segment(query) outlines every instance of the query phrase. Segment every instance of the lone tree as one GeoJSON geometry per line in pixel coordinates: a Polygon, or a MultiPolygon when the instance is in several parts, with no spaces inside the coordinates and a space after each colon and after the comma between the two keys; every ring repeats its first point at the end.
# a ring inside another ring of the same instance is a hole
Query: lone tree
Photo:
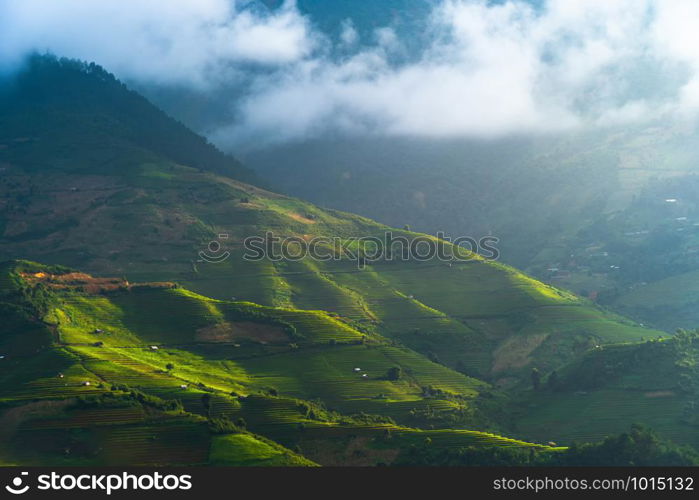
{"type": "Polygon", "coordinates": [[[387,379],[391,381],[396,381],[400,379],[402,375],[402,371],[401,367],[396,366],[391,368],[390,368],[387,373],[387,379]]]}
{"type": "Polygon", "coordinates": [[[531,372],[531,379],[533,388],[537,391],[540,389],[541,381],[541,375],[538,369],[537,368],[533,368],[531,372]]]}
{"type": "Polygon", "coordinates": [[[172,363],[167,363],[165,368],[168,372],[173,370],[175,367],[176,366],[172,363]]]}

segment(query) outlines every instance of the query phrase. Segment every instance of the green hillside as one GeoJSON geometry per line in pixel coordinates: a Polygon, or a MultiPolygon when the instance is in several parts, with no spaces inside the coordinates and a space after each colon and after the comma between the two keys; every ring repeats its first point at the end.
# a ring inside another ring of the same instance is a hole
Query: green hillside
{"type": "MultiPolygon", "coordinates": [[[[0,261],[6,261],[0,272],[0,406],[4,462],[26,464],[376,465],[417,463],[432,452],[465,455],[486,450],[519,464],[550,460],[567,451],[542,444],[555,438],[567,444],[566,434],[523,424],[536,416],[529,401],[532,368],[546,374],[573,366],[600,347],[634,343],[664,335],[602,309],[585,299],[535,280],[508,266],[471,254],[469,260],[411,259],[366,257],[371,249],[359,247],[358,238],[384,238],[387,232],[411,242],[430,241],[452,257],[455,247],[432,236],[388,227],[361,216],[325,209],[248,184],[242,167],[166,116],[96,66],[36,57],[15,83],[3,87],[5,107],[0,116],[0,261]],[[305,242],[326,237],[320,247],[330,259],[243,259],[245,238],[269,234],[305,242]],[[94,97],[76,99],[75,88],[94,97]]],[[[600,423],[600,436],[620,431],[612,411],[610,423],[600,423]]]]}
{"type": "Polygon", "coordinates": [[[544,435],[563,443],[593,441],[623,430],[632,422],[643,422],[677,443],[685,443],[696,447],[699,443],[699,432],[696,419],[697,395],[697,383],[696,362],[699,343],[697,334],[684,332],[666,341],[649,340],[643,343],[606,346],[593,351],[558,373],[558,383],[541,391],[528,394],[527,408],[518,419],[518,429],[531,440],[544,435]]]}
{"type": "MultiPolygon", "coordinates": [[[[408,231],[393,230],[363,217],[321,209],[303,201],[278,195],[216,173],[218,166],[192,168],[177,151],[145,150],[131,138],[129,124],[121,121],[128,133],[116,135],[124,140],[102,144],[98,127],[90,129],[94,142],[84,142],[78,130],[60,126],[60,154],[43,136],[60,125],[52,120],[41,121],[41,135],[20,135],[14,124],[45,112],[31,104],[17,105],[4,113],[0,124],[2,176],[0,180],[0,259],[24,258],[75,267],[94,274],[123,276],[133,281],[175,281],[200,294],[222,300],[244,300],[267,306],[329,311],[353,322],[361,330],[394,339],[440,363],[474,376],[514,384],[535,364],[549,370],[598,343],[636,340],[658,334],[611,315],[570,294],[544,285],[504,265],[476,260],[451,264],[434,259],[424,262],[395,260],[371,262],[363,270],[341,250],[329,261],[244,261],[242,239],[270,232],[279,237],[311,238],[320,236],[342,240],[372,236],[383,239],[387,230],[411,240],[424,237],[408,231]],[[232,256],[220,264],[201,262],[198,254],[222,233],[228,237],[220,242],[232,256]],[[103,164],[95,156],[106,150],[123,165],[103,164]]],[[[93,82],[102,69],[40,58],[23,78],[31,82],[51,71],[64,80],[93,82]]],[[[119,83],[105,75],[105,94],[126,92],[119,83]]],[[[46,87],[39,87],[40,102],[56,99],[46,87]]],[[[99,112],[110,117],[110,107],[99,112]]],[[[133,96],[140,106],[148,102],[133,96]]],[[[69,120],[85,120],[77,114],[69,120]]]]}
{"type": "MultiPolygon", "coordinates": [[[[515,375],[538,359],[547,367],[567,361],[576,351],[595,343],[637,340],[651,333],[632,323],[613,316],[572,295],[541,284],[508,267],[479,260],[449,264],[435,260],[427,262],[376,262],[361,270],[349,257],[325,262],[307,260],[295,262],[246,261],[242,257],[242,239],[270,231],[279,236],[348,238],[370,236],[382,237],[389,228],[357,216],[319,209],[305,202],[276,195],[230,179],[162,160],[158,163],[142,163],[127,176],[78,176],[58,173],[36,174],[12,163],[0,187],[7,202],[3,211],[4,232],[0,242],[1,258],[23,257],[77,267],[92,273],[116,275],[139,281],[176,281],[201,294],[224,300],[232,297],[269,306],[327,310],[358,323],[363,329],[396,339],[455,368],[461,362],[471,373],[486,377],[503,374],[515,375]],[[222,242],[233,255],[221,264],[198,262],[200,252],[222,232],[229,236],[222,242]],[[561,353],[556,358],[538,356],[550,350],[561,353]]],[[[394,231],[411,239],[420,236],[414,233],[394,231]]]]}
{"type": "Polygon", "coordinates": [[[262,307],[249,303],[222,302],[194,294],[169,283],[127,284],[117,279],[100,279],[59,267],[47,267],[23,261],[3,265],[0,293],[1,305],[9,325],[0,339],[3,355],[0,381],[5,459],[21,463],[89,464],[132,464],[297,465],[342,463],[347,450],[324,446],[330,441],[343,443],[366,453],[356,464],[389,463],[413,443],[430,438],[436,446],[451,447],[464,443],[477,446],[530,447],[546,451],[544,447],[476,431],[449,430],[449,426],[491,427],[478,396],[491,390],[487,384],[450,370],[377,335],[364,335],[326,313],[262,307]],[[313,463],[275,442],[306,451],[313,463]],[[388,377],[393,367],[400,367],[400,376],[388,377]]]}
{"type": "Polygon", "coordinates": [[[204,139],[170,117],[97,65],[45,55],[34,55],[27,60],[20,72],[0,75],[0,140],[3,163],[18,164],[34,172],[47,169],[76,174],[128,174],[130,169],[140,163],[162,157],[198,168],[202,168],[239,179],[256,180],[254,174],[233,158],[217,150],[204,139]]]}
{"type": "MultiPolygon", "coordinates": [[[[398,228],[407,224],[416,230],[479,237],[490,234],[498,237],[502,260],[543,281],[592,299],[619,313],[670,332],[677,327],[696,328],[699,318],[688,308],[666,308],[661,287],[656,295],[651,288],[642,307],[627,307],[624,296],[643,286],[699,269],[699,213],[697,207],[696,130],[661,121],[625,129],[532,138],[505,138],[488,141],[461,139],[377,138],[317,139],[265,148],[248,153],[243,159],[279,190],[323,206],[355,212],[398,228]]],[[[678,291],[688,290],[686,280],[677,281],[678,291]]]]}
{"type": "Polygon", "coordinates": [[[8,463],[71,465],[164,464],[269,466],[416,464],[424,460],[511,464],[575,463],[581,450],[535,444],[552,440],[597,439],[625,430],[619,414],[646,409],[634,419],[655,424],[664,436],[691,432],[694,368],[691,363],[695,335],[680,336],[670,341],[604,347],[563,370],[555,395],[525,391],[526,403],[497,391],[484,382],[464,376],[374,333],[366,335],[325,312],[275,308],[206,298],[169,283],[129,283],[119,278],[97,278],[62,267],[18,261],[3,264],[0,276],[0,306],[8,325],[0,337],[0,408],[2,460],[8,463]],[[600,392],[608,406],[583,427],[575,412],[591,419],[590,410],[575,409],[571,399],[582,388],[600,392]],[[667,391],[683,391],[682,424],[667,419],[667,391]],[[486,430],[496,428],[531,437],[532,441],[513,439],[486,430]],[[628,369],[636,362],[645,367],[650,359],[656,362],[653,374],[628,369]],[[515,408],[516,424],[499,417],[515,408]],[[644,391],[634,400],[629,383],[644,391]],[[565,433],[569,424],[577,433],[565,433]],[[390,374],[398,366],[398,377],[390,374]]]}

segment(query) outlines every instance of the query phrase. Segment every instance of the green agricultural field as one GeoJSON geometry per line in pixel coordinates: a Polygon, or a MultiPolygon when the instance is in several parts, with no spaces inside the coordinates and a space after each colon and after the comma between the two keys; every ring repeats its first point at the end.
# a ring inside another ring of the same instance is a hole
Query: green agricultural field
{"type": "MultiPolygon", "coordinates": [[[[487,383],[466,376],[430,360],[375,333],[359,332],[347,321],[324,312],[259,306],[251,303],[214,300],[182,289],[159,284],[95,291],[95,286],[111,286],[112,281],[24,262],[4,267],[2,295],[15,307],[17,319],[36,323],[36,335],[45,340],[33,356],[22,357],[9,350],[0,376],[4,389],[0,394],[5,410],[1,417],[9,423],[3,438],[8,446],[5,459],[28,464],[124,464],[311,465],[315,462],[283,447],[332,441],[354,442],[356,434],[366,434],[366,450],[382,449],[377,435],[387,430],[396,436],[389,453],[375,452],[376,461],[396,457],[412,444],[432,436],[418,437],[422,431],[395,424],[444,428],[457,424],[488,428],[493,425],[479,408],[479,394],[491,390],[487,383]],[[248,428],[275,441],[246,433],[248,428]]],[[[468,443],[489,446],[530,446],[524,442],[473,431],[454,431],[454,440],[463,434],[468,443]]],[[[453,441],[437,439],[444,434],[436,433],[437,446],[454,446],[453,441]]],[[[319,463],[334,463],[337,458],[318,454],[319,463]]],[[[27,332],[9,330],[4,340],[27,332]]]]}
{"type": "Polygon", "coordinates": [[[314,463],[275,444],[248,434],[227,434],[229,435],[218,436],[212,439],[210,457],[211,464],[217,466],[273,466],[277,467],[300,466],[314,466],[314,463]]]}
{"type": "MultiPolygon", "coordinates": [[[[200,295],[228,302],[247,302],[289,310],[326,311],[351,321],[363,334],[392,338],[454,369],[493,380],[505,377],[519,379],[535,364],[551,366],[571,360],[568,342],[613,342],[659,335],[606,313],[579,298],[532,279],[510,267],[477,259],[466,262],[371,262],[364,268],[341,251],[332,261],[252,261],[244,259],[243,239],[271,231],[275,236],[307,239],[319,236],[344,240],[369,236],[382,237],[388,230],[411,240],[428,236],[392,229],[359,216],[321,209],[303,201],[278,195],[211,172],[184,167],[166,160],[144,162],[121,176],[92,175],[77,187],[75,176],[57,171],[48,184],[27,169],[12,170],[0,190],[10,198],[21,196],[33,208],[23,215],[8,213],[6,234],[15,235],[0,241],[0,257],[13,258],[20,256],[76,267],[99,276],[119,276],[131,281],[175,282],[200,295]],[[220,242],[231,255],[221,263],[201,262],[198,253],[223,234],[228,237],[220,242]],[[72,213],[89,211],[90,216],[56,234],[21,233],[24,226],[63,226],[72,213]],[[560,347],[561,355],[553,358],[538,355],[560,347]],[[53,206],[62,207],[48,218],[40,216],[53,206]],[[516,361],[502,361],[502,353],[516,361]],[[528,340],[515,339],[524,334],[528,340]]],[[[110,306],[124,309],[119,319],[126,329],[138,327],[142,339],[155,342],[167,333],[167,343],[186,343],[189,333],[179,336],[183,329],[203,326],[220,313],[213,301],[198,301],[183,295],[151,304],[153,312],[139,319],[127,302],[141,300],[135,293],[118,299],[110,306]],[[169,314],[173,307],[183,314],[169,314]]],[[[335,340],[356,336],[349,329],[335,340]]],[[[99,318],[101,305],[87,315],[99,318]]],[[[73,331],[74,342],[86,341],[73,331]]],[[[325,341],[332,336],[318,333],[325,341]]]]}
{"type": "Polygon", "coordinates": [[[697,345],[696,333],[683,333],[670,340],[608,346],[593,350],[560,372],[558,385],[554,388],[546,387],[539,391],[529,391],[519,400],[521,405],[518,411],[517,427],[525,438],[536,440],[544,437],[563,444],[599,440],[609,435],[620,432],[631,423],[643,423],[675,442],[699,446],[699,434],[696,424],[697,389],[695,384],[697,345]]]}

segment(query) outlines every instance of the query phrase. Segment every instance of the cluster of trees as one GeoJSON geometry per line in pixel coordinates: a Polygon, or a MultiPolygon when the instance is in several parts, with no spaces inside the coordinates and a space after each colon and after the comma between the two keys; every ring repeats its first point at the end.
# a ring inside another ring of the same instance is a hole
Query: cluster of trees
{"type": "Polygon", "coordinates": [[[659,437],[654,431],[640,424],[634,424],[629,432],[609,437],[598,443],[574,444],[562,455],[553,461],[553,465],[583,466],[588,465],[615,466],[684,466],[699,465],[699,452],[688,446],[680,446],[659,437]]]}
{"type": "Polygon", "coordinates": [[[76,406],[84,408],[99,408],[112,407],[135,406],[139,405],[163,411],[184,411],[181,401],[177,400],[168,400],[131,388],[124,384],[116,384],[111,386],[111,392],[107,392],[94,396],[82,396],[76,399],[76,406]]]}
{"type": "MultiPolygon", "coordinates": [[[[62,145],[55,140],[60,137],[66,138],[65,144],[105,144],[151,151],[176,163],[198,168],[245,181],[257,181],[256,175],[231,156],[224,153],[155,106],[139,94],[130,90],[112,75],[98,65],[49,55],[35,55],[30,57],[22,72],[13,80],[8,82],[0,81],[0,106],[4,112],[0,124],[0,138],[24,136],[42,139],[44,159],[36,157],[35,152],[25,151],[20,147],[5,154],[27,153],[35,166],[49,166],[52,158],[61,157],[62,145]],[[48,151],[50,143],[57,147],[55,151],[48,151]],[[34,116],[42,116],[42,121],[38,122],[34,116]]],[[[95,166],[88,161],[84,166],[90,168],[95,166]]]]}
{"type": "Polygon", "coordinates": [[[402,368],[398,366],[394,366],[396,367],[392,367],[387,371],[386,378],[387,380],[392,381],[397,381],[401,379],[402,375],[402,368]]]}
{"type": "Polygon", "coordinates": [[[534,448],[526,449],[476,446],[450,450],[434,450],[427,444],[410,448],[400,455],[395,465],[446,466],[464,466],[468,465],[487,466],[692,466],[699,465],[699,454],[690,447],[677,445],[661,438],[652,430],[636,423],[629,431],[615,436],[611,436],[600,442],[571,445],[566,451],[552,452],[534,448]]]}
{"type": "Polygon", "coordinates": [[[245,432],[247,428],[247,422],[241,417],[234,422],[230,419],[226,418],[210,418],[208,421],[209,429],[212,434],[232,434],[245,432]]]}
{"type": "Polygon", "coordinates": [[[394,420],[387,416],[363,413],[344,415],[332,410],[327,409],[322,401],[306,401],[298,400],[296,409],[306,417],[313,420],[325,422],[335,422],[340,424],[351,425],[391,424],[395,424],[394,420]]]}

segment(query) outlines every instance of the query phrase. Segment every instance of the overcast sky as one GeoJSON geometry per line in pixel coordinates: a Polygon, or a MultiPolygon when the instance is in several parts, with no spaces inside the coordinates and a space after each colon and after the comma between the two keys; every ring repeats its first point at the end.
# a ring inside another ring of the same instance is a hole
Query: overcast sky
{"type": "Polygon", "coordinates": [[[340,37],[333,38],[314,27],[313,20],[303,16],[292,2],[273,12],[249,7],[250,2],[219,0],[0,0],[0,67],[13,68],[31,51],[50,51],[58,55],[94,61],[127,81],[190,87],[206,93],[234,83],[245,86],[245,99],[220,104],[230,107],[237,120],[213,133],[214,139],[240,145],[253,141],[284,141],[316,136],[332,131],[393,135],[495,137],[516,133],[538,133],[641,122],[663,116],[693,120],[699,113],[699,5],[696,0],[548,0],[536,9],[526,2],[512,0],[493,5],[477,0],[437,0],[431,15],[420,29],[425,42],[418,53],[406,59],[406,42],[391,25],[377,28],[370,37],[361,38],[350,20],[344,22],[340,37]]]}

